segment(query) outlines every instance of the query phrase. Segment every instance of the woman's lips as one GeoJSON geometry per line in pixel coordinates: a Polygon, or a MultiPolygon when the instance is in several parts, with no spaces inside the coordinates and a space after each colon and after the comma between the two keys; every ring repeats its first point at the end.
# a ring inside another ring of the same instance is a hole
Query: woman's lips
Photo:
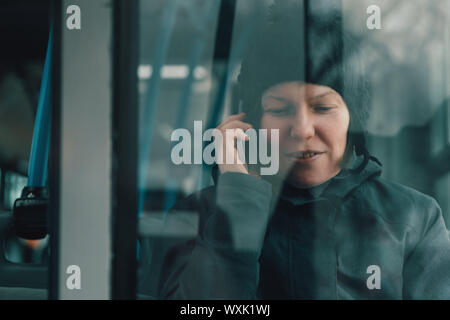
{"type": "Polygon", "coordinates": [[[294,162],[303,163],[310,162],[315,160],[321,156],[324,152],[316,151],[307,151],[303,152],[297,152],[285,154],[287,155],[287,157],[291,158],[294,162]]]}

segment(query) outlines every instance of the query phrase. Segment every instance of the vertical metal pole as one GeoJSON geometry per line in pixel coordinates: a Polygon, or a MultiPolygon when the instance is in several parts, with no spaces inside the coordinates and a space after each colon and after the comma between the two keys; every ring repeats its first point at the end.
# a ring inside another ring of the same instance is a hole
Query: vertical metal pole
{"type": "Polygon", "coordinates": [[[3,207],[5,199],[5,171],[1,169],[0,170],[0,209],[3,207]]]}
{"type": "Polygon", "coordinates": [[[138,0],[114,0],[114,69],[113,84],[114,88],[113,101],[113,133],[114,138],[113,147],[114,162],[113,181],[113,229],[112,293],[112,299],[136,299],[137,273],[136,251],[138,203],[138,105],[137,78],[138,50],[138,0]]]}
{"type": "MultiPolygon", "coordinates": [[[[215,75],[218,81],[216,86],[211,90],[210,97],[212,108],[208,113],[207,120],[206,129],[213,128],[219,124],[218,122],[223,110],[225,100],[226,90],[228,85],[232,36],[234,22],[236,11],[236,0],[221,0],[220,6],[215,41],[213,58],[212,75],[215,75]]],[[[211,178],[210,167],[204,165],[200,182],[199,183],[203,186],[207,186],[211,178]]]]}
{"type": "Polygon", "coordinates": [[[59,191],[60,161],[60,153],[61,141],[60,137],[61,129],[60,125],[61,113],[61,49],[62,9],[62,5],[60,0],[52,0],[51,5],[51,17],[53,25],[54,38],[53,47],[53,54],[51,82],[51,96],[52,94],[51,119],[52,124],[51,129],[49,159],[49,218],[50,250],[49,273],[48,277],[49,281],[49,293],[48,298],[52,300],[58,299],[59,293],[59,220],[59,191]]]}
{"type": "Polygon", "coordinates": [[[65,299],[110,299],[111,259],[112,150],[112,53],[111,49],[112,25],[112,0],[63,0],[55,15],[59,17],[59,49],[61,54],[56,76],[60,84],[60,95],[56,94],[53,116],[54,124],[52,142],[57,144],[53,150],[52,157],[55,167],[51,172],[58,175],[52,178],[53,183],[51,196],[52,208],[52,235],[57,237],[51,242],[57,246],[52,247],[52,272],[57,272],[57,278],[51,282],[52,298],[65,299]],[[82,29],[69,29],[67,23],[76,12],[68,10],[69,6],[78,6],[82,29]],[[80,288],[76,286],[77,282],[74,278],[80,278],[80,288]]]}
{"type": "Polygon", "coordinates": [[[218,83],[216,89],[211,92],[211,97],[213,108],[209,115],[206,128],[212,128],[218,125],[218,121],[223,109],[225,98],[225,94],[228,83],[229,69],[229,60],[231,49],[232,34],[236,7],[236,0],[221,0],[216,38],[214,52],[212,72],[213,75],[217,75],[218,83]]]}

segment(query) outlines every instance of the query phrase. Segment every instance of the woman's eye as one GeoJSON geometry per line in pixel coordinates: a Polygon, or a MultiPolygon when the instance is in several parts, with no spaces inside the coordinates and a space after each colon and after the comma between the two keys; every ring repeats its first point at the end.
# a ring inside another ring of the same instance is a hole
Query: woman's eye
{"type": "Polygon", "coordinates": [[[328,106],[322,106],[318,105],[320,106],[314,106],[313,109],[318,112],[327,112],[333,108],[334,107],[328,106]]]}
{"type": "Polygon", "coordinates": [[[265,111],[273,115],[277,116],[281,116],[290,115],[292,112],[293,111],[289,108],[283,108],[279,109],[269,109],[265,111]]]}

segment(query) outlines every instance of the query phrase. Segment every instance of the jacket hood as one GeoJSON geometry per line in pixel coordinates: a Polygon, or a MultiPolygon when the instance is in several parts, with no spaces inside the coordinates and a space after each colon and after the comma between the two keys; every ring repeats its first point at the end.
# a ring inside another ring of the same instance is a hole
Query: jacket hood
{"type": "Polygon", "coordinates": [[[377,176],[380,176],[382,172],[382,167],[378,160],[371,157],[365,166],[358,173],[354,170],[363,160],[364,156],[362,155],[357,156],[354,152],[353,154],[350,168],[344,168],[338,175],[331,179],[324,191],[325,196],[330,194],[342,198],[348,194],[367,180],[377,176]]]}

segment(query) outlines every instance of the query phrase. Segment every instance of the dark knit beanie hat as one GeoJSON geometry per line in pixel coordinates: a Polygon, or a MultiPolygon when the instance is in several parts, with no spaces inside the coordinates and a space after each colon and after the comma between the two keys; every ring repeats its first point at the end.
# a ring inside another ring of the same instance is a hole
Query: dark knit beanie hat
{"type": "Polygon", "coordinates": [[[238,92],[243,111],[247,113],[247,120],[258,128],[262,114],[261,98],[264,91],[278,83],[289,81],[299,81],[327,86],[332,88],[342,96],[348,108],[350,115],[350,122],[347,139],[347,154],[354,149],[358,155],[364,154],[364,167],[370,157],[365,145],[365,135],[368,117],[369,97],[369,85],[364,74],[364,69],[358,55],[358,43],[350,34],[343,32],[340,1],[333,0],[295,1],[284,0],[275,2],[270,8],[268,17],[262,29],[255,35],[243,60],[238,78],[238,92]]]}

